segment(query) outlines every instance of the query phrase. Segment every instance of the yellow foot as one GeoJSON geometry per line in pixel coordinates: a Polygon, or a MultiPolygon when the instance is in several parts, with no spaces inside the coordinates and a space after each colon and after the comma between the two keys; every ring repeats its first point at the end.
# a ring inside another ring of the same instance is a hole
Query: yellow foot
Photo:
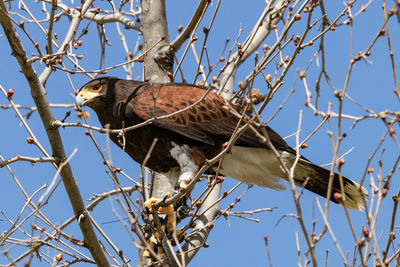
{"type": "MultiPolygon", "coordinates": [[[[160,207],[158,208],[158,212],[159,212],[166,215],[167,217],[166,233],[172,233],[176,228],[176,217],[173,205],[171,204],[165,207],[160,207]]],[[[144,206],[150,211],[148,212],[154,213],[153,204],[154,204],[160,201],[160,199],[152,197],[146,201],[145,200],[144,206]]],[[[171,194],[169,192],[166,194],[166,198],[170,198],[171,194]]]]}
{"type": "MultiPolygon", "coordinates": [[[[167,219],[166,224],[161,226],[163,230],[168,236],[175,231],[176,227],[176,217],[174,208],[172,204],[165,207],[160,207],[156,210],[161,214],[165,214],[167,219]]],[[[156,253],[162,253],[161,239],[160,233],[156,233],[151,236],[149,242],[149,246],[153,251],[156,246],[158,248],[156,253]]],[[[154,204],[159,202],[161,200],[153,197],[144,202],[145,207],[150,213],[155,213],[153,206],[154,204]]],[[[144,250],[143,257],[149,257],[150,253],[148,250],[144,250]]],[[[166,199],[171,197],[171,194],[168,192],[165,197],[166,199]]]]}

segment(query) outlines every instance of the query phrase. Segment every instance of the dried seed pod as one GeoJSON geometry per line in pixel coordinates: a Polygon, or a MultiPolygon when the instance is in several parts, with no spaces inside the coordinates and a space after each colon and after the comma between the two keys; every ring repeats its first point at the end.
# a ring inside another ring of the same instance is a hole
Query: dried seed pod
{"type": "Polygon", "coordinates": [[[263,101],[263,97],[262,93],[257,89],[255,88],[251,90],[251,100],[253,104],[258,104],[263,101]]]}
{"type": "Polygon", "coordinates": [[[216,183],[222,183],[224,181],[224,177],[220,176],[216,179],[216,183]]]}
{"type": "Polygon", "coordinates": [[[89,113],[85,111],[86,112],[78,112],[77,114],[78,118],[83,119],[84,117],[88,117],[91,115],[89,113]]]}
{"type": "Polygon", "coordinates": [[[360,247],[364,247],[365,245],[365,238],[361,238],[357,243],[357,246],[360,247]]]}
{"type": "Polygon", "coordinates": [[[340,94],[338,90],[335,90],[334,92],[334,96],[338,98],[340,97],[340,94]]]}
{"type": "Polygon", "coordinates": [[[284,61],[286,63],[288,63],[290,59],[290,57],[289,56],[285,56],[284,61]]]}
{"type": "Polygon", "coordinates": [[[381,192],[381,197],[383,198],[387,195],[388,191],[388,189],[387,188],[383,188],[381,192]]]}
{"type": "Polygon", "coordinates": [[[57,262],[61,262],[63,259],[63,253],[60,253],[55,256],[55,261],[57,262]]]}
{"type": "Polygon", "coordinates": [[[265,53],[269,50],[269,46],[266,44],[264,44],[262,48],[264,53],[265,53]]]}
{"type": "Polygon", "coordinates": [[[238,84],[239,89],[243,91],[244,90],[246,89],[246,84],[242,81],[241,80],[238,84]]]}
{"type": "Polygon", "coordinates": [[[179,33],[183,30],[183,25],[179,25],[177,29],[179,33]]]}
{"type": "Polygon", "coordinates": [[[362,232],[365,238],[368,238],[370,233],[370,232],[364,225],[362,228],[362,232]]]}
{"type": "Polygon", "coordinates": [[[265,78],[265,80],[269,83],[271,83],[272,79],[272,78],[271,74],[267,74],[265,78]]]}
{"type": "Polygon", "coordinates": [[[333,196],[334,201],[338,203],[342,202],[343,201],[343,197],[341,193],[337,192],[335,192],[333,196]]]}
{"type": "Polygon", "coordinates": [[[14,90],[10,88],[7,92],[7,97],[10,98],[13,96],[14,92],[14,90]]]}
{"type": "Polygon", "coordinates": [[[195,204],[197,208],[200,208],[202,204],[202,200],[200,199],[195,203],[197,204],[195,204]]]}

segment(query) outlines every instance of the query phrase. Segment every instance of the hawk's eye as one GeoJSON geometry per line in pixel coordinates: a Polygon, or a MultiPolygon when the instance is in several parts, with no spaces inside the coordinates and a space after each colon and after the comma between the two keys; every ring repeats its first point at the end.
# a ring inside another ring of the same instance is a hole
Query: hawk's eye
{"type": "Polygon", "coordinates": [[[98,85],[94,85],[92,88],[93,91],[97,91],[101,90],[102,86],[101,84],[96,84],[98,85]]]}

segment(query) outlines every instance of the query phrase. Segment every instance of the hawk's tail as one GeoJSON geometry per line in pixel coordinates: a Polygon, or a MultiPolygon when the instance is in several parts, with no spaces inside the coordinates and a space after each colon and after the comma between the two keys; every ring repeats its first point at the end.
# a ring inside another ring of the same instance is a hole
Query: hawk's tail
{"type": "MultiPolygon", "coordinates": [[[[294,179],[298,186],[305,186],[306,189],[311,191],[324,197],[326,197],[330,178],[330,171],[318,166],[303,158],[301,158],[298,163],[295,169],[294,179]]],[[[352,180],[342,176],[345,196],[343,197],[346,208],[361,210],[363,209],[363,201],[368,194],[367,190],[352,180]]],[[[342,204],[340,200],[337,196],[335,198],[334,193],[342,193],[339,176],[336,172],[333,177],[332,187],[330,199],[335,203],[342,204]]]]}

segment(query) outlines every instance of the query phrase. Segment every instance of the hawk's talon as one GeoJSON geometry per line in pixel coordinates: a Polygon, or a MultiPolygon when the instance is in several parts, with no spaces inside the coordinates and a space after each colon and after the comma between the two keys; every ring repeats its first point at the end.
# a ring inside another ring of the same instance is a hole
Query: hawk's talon
{"type": "MultiPolygon", "coordinates": [[[[165,214],[166,216],[164,219],[160,218],[161,227],[167,236],[171,236],[176,229],[176,217],[174,208],[175,207],[171,204],[165,207],[158,207],[157,211],[162,214],[165,214]]],[[[156,246],[157,248],[157,253],[163,253],[162,244],[162,236],[158,233],[152,234],[149,240],[149,246],[153,251],[156,246]]],[[[155,213],[153,206],[156,203],[160,202],[159,198],[153,197],[144,202],[145,209],[151,213],[155,213]]],[[[168,192],[164,198],[163,198],[162,202],[164,202],[171,197],[171,193],[168,192]]],[[[149,257],[150,255],[149,250],[144,250],[143,257],[149,257]]]]}
{"type": "Polygon", "coordinates": [[[163,202],[164,202],[169,198],[171,197],[171,193],[169,192],[167,192],[162,201],[163,202]]]}
{"type": "Polygon", "coordinates": [[[176,210],[176,215],[179,220],[181,220],[187,217],[188,217],[190,209],[185,205],[186,206],[179,206],[176,210]]]}
{"type": "MultiPolygon", "coordinates": [[[[149,248],[154,251],[155,248],[157,248],[157,253],[159,254],[163,252],[161,244],[161,241],[157,240],[159,239],[154,236],[156,235],[152,235],[149,240],[149,248]]],[[[146,249],[143,252],[143,257],[148,258],[150,257],[150,251],[146,249]]]]}

